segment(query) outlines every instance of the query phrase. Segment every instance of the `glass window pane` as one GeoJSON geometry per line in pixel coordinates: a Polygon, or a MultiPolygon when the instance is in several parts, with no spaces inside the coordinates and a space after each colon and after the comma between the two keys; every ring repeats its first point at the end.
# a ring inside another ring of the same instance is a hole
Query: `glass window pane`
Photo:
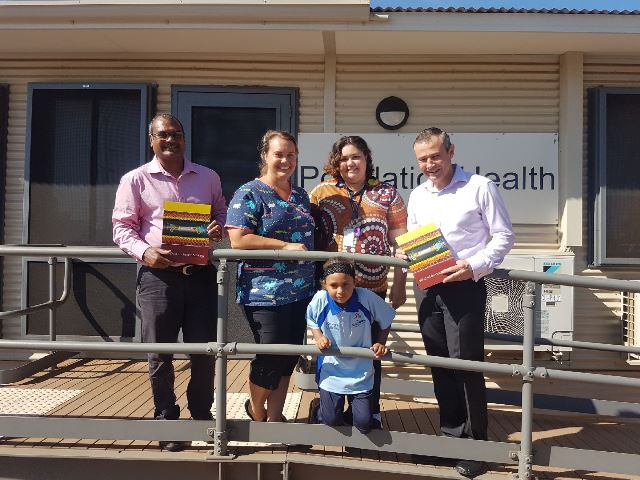
{"type": "Polygon", "coordinates": [[[276,110],[272,108],[205,107],[196,105],[192,109],[192,131],[199,135],[192,135],[192,160],[215,170],[221,176],[224,195],[228,202],[237,188],[244,183],[258,176],[259,153],[257,149],[259,141],[267,129],[276,127],[276,110]]]}
{"type": "Polygon", "coordinates": [[[139,165],[140,131],[140,90],[34,90],[32,104],[31,154],[30,163],[30,208],[29,243],[60,243],[70,245],[112,245],[111,214],[115,193],[120,177],[127,171],[139,165]]]}
{"type": "Polygon", "coordinates": [[[606,195],[606,257],[627,258],[640,258],[640,229],[638,229],[636,219],[640,217],[640,144],[640,136],[637,131],[640,120],[640,95],[618,94],[607,94],[606,169],[607,186],[606,195]]]}

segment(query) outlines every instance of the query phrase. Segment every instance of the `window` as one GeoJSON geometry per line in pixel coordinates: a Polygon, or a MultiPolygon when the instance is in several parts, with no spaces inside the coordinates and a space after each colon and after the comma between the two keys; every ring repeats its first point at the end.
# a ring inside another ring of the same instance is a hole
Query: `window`
{"type": "MultiPolygon", "coordinates": [[[[121,175],[150,159],[146,130],[152,111],[150,104],[152,93],[149,86],[137,84],[30,84],[29,89],[27,148],[26,163],[25,244],[61,244],[77,246],[113,246],[111,216],[115,194],[121,175]]],[[[74,264],[74,295],[60,310],[59,334],[64,335],[82,335],[132,337],[135,321],[135,264],[93,261],[85,263],[81,262],[74,264]],[[107,312],[122,312],[112,318],[107,312]]],[[[25,265],[28,281],[24,303],[32,304],[48,300],[46,264],[32,260],[25,265]]],[[[46,311],[28,316],[25,334],[46,334],[46,311]]]]}
{"type": "Polygon", "coordinates": [[[82,89],[69,87],[59,88],[34,85],[30,87],[30,131],[27,173],[29,209],[28,229],[26,241],[30,243],[54,243],[59,244],[112,246],[111,215],[115,193],[122,174],[144,162],[147,158],[146,126],[147,114],[141,112],[143,101],[140,88],[104,86],[82,89]]]}
{"type": "Polygon", "coordinates": [[[617,265],[640,265],[640,230],[637,226],[640,210],[640,139],[637,129],[640,124],[640,89],[631,88],[598,87],[589,89],[589,120],[588,141],[589,163],[588,167],[589,185],[589,228],[591,252],[591,263],[596,266],[617,265]]]}
{"type": "Polygon", "coordinates": [[[259,175],[258,166],[260,158],[257,148],[260,139],[268,129],[286,130],[294,135],[297,135],[298,103],[298,92],[296,88],[272,87],[221,87],[181,86],[172,86],[172,110],[182,121],[186,132],[187,152],[190,159],[215,170],[221,176],[223,193],[227,201],[231,200],[233,194],[239,186],[259,175]]]}

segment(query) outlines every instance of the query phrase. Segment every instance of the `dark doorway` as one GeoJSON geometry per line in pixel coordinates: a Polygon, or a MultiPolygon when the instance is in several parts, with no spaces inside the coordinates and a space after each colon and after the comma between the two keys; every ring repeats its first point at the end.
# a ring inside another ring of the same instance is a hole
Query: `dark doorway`
{"type": "MultiPolygon", "coordinates": [[[[55,244],[77,246],[113,246],[111,217],[116,189],[123,174],[149,160],[146,130],[152,112],[153,86],[145,84],[34,84],[29,85],[28,96],[25,206],[28,216],[23,241],[29,244],[55,244]]],[[[74,337],[99,337],[105,340],[129,340],[136,335],[135,287],[136,263],[93,258],[85,262],[74,262],[73,277],[73,294],[59,310],[58,335],[74,337]]],[[[26,292],[22,299],[26,306],[41,303],[49,299],[47,265],[45,258],[23,260],[26,292]]],[[[48,311],[40,311],[28,315],[23,330],[24,335],[46,335],[48,331],[48,311]]],[[[57,296],[61,294],[63,268],[60,264],[58,269],[57,296]]]]}
{"type": "MultiPolygon", "coordinates": [[[[185,129],[188,156],[193,161],[213,169],[220,175],[224,196],[228,203],[239,186],[258,176],[259,153],[257,143],[268,129],[285,130],[297,137],[298,101],[298,90],[294,88],[258,88],[173,86],[172,91],[172,111],[182,122],[185,129]]],[[[232,262],[229,303],[228,341],[254,341],[241,310],[235,302],[236,264],[232,262]]],[[[220,248],[229,248],[229,243],[223,243],[220,248]]]]}

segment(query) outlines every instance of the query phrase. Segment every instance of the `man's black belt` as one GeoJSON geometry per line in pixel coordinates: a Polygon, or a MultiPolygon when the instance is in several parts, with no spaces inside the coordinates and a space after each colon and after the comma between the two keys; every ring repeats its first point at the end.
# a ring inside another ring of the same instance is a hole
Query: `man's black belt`
{"type": "Polygon", "coordinates": [[[186,264],[188,265],[174,266],[169,266],[164,270],[180,273],[188,276],[193,274],[201,270],[210,266],[211,265],[204,265],[186,264]]]}

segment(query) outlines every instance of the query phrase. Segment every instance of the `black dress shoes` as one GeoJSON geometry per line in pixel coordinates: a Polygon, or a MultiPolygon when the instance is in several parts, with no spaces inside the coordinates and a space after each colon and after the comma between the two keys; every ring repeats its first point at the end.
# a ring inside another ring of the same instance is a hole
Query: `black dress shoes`
{"type": "Polygon", "coordinates": [[[464,477],[473,478],[486,472],[487,470],[487,465],[483,462],[476,461],[470,460],[461,460],[456,464],[455,468],[458,473],[464,477]]]}
{"type": "Polygon", "coordinates": [[[183,450],[190,446],[190,442],[182,441],[159,441],[159,445],[162,450],[173,452],[178,452],[183,450]]]}

